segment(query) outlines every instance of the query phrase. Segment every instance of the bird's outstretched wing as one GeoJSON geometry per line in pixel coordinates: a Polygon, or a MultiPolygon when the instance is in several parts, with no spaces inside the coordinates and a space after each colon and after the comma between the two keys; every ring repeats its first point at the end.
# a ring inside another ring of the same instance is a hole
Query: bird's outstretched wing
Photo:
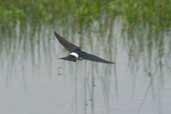
{"type": "Polygon", "coordinates": [[[66,40],[56,32],[54,32],[55,35],[57,39],[63,46],[65,48],[69,51],[71,52],[72,51],[78,48],[79,48],[79,47],[71,43],[66,40]]]}
{"type": "Polygon", "coordinates": [[[114,62],[108,61],[95,55],[90,54],[85,52],[82,52],[80,56],[82,57],[80,58],[84,58],[83,59],[97,62],[105,63],[110,64],[114,64],[114,62]]]}

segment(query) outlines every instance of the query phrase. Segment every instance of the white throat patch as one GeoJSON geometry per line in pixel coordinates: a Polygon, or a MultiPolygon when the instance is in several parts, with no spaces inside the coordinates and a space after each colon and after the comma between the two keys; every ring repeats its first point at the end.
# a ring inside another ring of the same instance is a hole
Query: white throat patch
{"type": "Polygon", "coordinates": [[[79,58],[79,55],[77,53],[73,52],[71,52],[70,55],[75,56],[73,57],[79,58]]]}

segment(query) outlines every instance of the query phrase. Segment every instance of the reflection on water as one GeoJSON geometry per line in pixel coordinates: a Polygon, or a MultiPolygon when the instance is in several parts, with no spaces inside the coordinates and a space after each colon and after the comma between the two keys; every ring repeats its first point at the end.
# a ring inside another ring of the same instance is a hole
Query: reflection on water
{"type": "Polygon", "coordinates": [[[96,32],[96,27],[92,27],[92,32],[84,31],[80,33],[74,32],[70,28],[69,31],[62,28],[45,26],[38,28],[32,28],[28,25],[26,28],[22,29],[18,26],[15,27],[11,33],[11,29],[1,29],[0,44],[0,88],[1,92],[0,97],[1,113],[6,113],[21,114],[25,113],[32,114],[54,114],[58,113],[65,114],[112,114],[114,113],[121,114],[125,113],[130,114],[158,114],[167,114],[171,111],[169,107],[171,104],[171,92],[169,91],[171,87],[169,75],[171,71],[170,58],[171,38],[171,33],[153,33],[148,28],[140,27],[130,33],[126,31],[122,31],[122,24],[117,20],[111,28],[102,33],[96,32]],[[54,34],[54,30],[65,36],[69,40],[76,44],[81,46],[82,49],[108,59],[117,62],[113,65],[83,61],[75,63],[59,60],[58,58],[67,54],[67,52],[56,40],[54,34]]]}

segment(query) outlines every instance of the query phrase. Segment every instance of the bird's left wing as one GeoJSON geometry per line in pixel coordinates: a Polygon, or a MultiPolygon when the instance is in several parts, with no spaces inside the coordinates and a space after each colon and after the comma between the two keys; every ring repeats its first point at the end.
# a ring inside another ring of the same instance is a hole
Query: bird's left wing
{"type": "Polygon", "coordinates": [[[79,48],[79,47],[71,43],[66,40],[56,32],[54,32],[55,35],[57,39],[63,46],[65,48],[69,51],[71,52],[72,51],[79,48]]]}

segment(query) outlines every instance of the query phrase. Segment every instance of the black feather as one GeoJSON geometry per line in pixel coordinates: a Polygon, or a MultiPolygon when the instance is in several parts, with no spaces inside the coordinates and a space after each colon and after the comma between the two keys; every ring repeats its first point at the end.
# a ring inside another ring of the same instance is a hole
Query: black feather
{"type": "Polygon", "coordinates": [[[65,48],[69,51],[71,52],[76,49],[79,48],[79,47],[71,43],[66,40],[56,32],[54,32],[55,35],[57,39],[63,46],[65,48]]]}

